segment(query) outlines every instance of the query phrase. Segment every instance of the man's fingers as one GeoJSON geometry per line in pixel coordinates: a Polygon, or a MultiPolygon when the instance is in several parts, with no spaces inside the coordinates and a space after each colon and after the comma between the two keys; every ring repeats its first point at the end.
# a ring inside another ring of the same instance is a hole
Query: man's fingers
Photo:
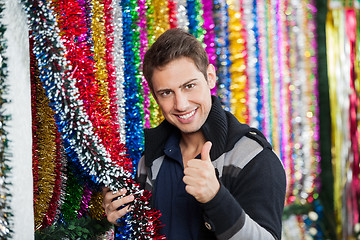
{"type": "Polygon", "coordinates": [[[122,217],[128,213],[128,212],[132,210],[132,205],[127,205],[127,206],[117,211],[114,211],[109,214],[107,214],[107,220],[115,225],[117,225],[117,219],[121,218],[122,217]]]}
{"type": "Polygon", "coordinates": [[[114,224],[116,224],[116,220],[121,217],[125,215],[127,212],[131,210],[131,203],[134,199],[134,197],[133,195],[129,195],[129,196],[120,197],[120,198],[113,201],[105,207],[105,212],[107,216],[108,221],[114,224]]]}
{"type": "Polygon", "coordinates": [[[201,152],[201,159],[203,160],[207,160],[211,161],[210,156],[210,152],[212,145],[213,144],[209,141],[207,141],[203,146],[201,152]]]}
{"type": "Polygon", "coordinates": [[[115,193],[114,193],[107,188],[104,188],[103,191],[103,200],[102,205],[104,209],[115,199],[119,197],[124,195],[126,193],[126,189],[122,189],[119,191],[115,193]]]}

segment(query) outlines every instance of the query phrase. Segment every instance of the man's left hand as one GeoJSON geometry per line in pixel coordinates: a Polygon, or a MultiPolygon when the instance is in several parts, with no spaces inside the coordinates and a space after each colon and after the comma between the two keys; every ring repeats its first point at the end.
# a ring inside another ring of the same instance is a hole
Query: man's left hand
{"type": "Polygon", "coordinates": [[[220,189],[220,185],[215,173],[215,169],[211,162],[210,155],[210,151],[212,143],[208,141],[203,145],[201,153],[201,159],[192,159],[187,162],[187,165],[184,170],[184,174],[183,181],[186,185],[185,190],[190,194],[195,197],[197,201],[201,203],[205,203],[211,201],[220,189]]]}

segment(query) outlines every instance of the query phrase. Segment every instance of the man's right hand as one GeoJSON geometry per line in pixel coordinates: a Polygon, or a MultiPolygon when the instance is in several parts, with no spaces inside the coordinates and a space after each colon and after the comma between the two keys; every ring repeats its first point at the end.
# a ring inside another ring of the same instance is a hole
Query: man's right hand
{"type": "Polygon", "coordinates": [[[116,220],[122,217],[127,213],[132,210],[131,205],[131,204],[126,205],[128,206],[122,207],[122,206],[133,201],[135,196],[131,195],[126,196],[126,189],[120,189],[118,192],[114,193],[108,188],[106,187],[104,188],[103,189],[103,198],[102,207],[104,208],[107,218],[107,220],[115,225],[119,225],[118,224],[116,220]]]}

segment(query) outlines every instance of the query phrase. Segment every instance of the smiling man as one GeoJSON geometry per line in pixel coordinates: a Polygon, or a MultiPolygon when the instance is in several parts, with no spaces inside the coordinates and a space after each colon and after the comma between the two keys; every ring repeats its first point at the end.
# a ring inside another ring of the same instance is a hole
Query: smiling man
{"type": "MultiPolygon", "coordinates": [[[[200,42],[192,35],[180,29],[170,29],[160,36],[147,52],[143,64],[143,71],[152,93],[166,119],[157,127],[152,129],[145,129],[145,151],[139,163],[137,180],[146,189],[152,191],[152,205],[161,212],[162,233],[170,240],[213,239],[250,239],[261,240],[281,238],[281,220],[284,204],[286,185],[285,172],[281,162],[261,132],[239,122],[230,112],[224,111],[217,97],[211,95],[211,90],[216,84],[216,72],[214,66],[209,63],[208,57],[200,42]]],[[[115,224],[117,219],[125,215],[131,208],[121,206],[134,200],[134,196],[129,195],[115,200],[119,196],[124,195],[125,191],[114,194],[105,189],[103,205],[109,221],[115,224]]]]}

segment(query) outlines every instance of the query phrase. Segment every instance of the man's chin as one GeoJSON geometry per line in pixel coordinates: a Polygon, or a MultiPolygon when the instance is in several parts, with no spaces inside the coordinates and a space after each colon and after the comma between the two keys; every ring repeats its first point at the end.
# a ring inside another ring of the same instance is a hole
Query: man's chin
{"type": "Polygon", "coordinates": [[[200,131],[200,128],[179,128],[180,131],[184,134],[192,134],[196,133],[200,131]]]}

